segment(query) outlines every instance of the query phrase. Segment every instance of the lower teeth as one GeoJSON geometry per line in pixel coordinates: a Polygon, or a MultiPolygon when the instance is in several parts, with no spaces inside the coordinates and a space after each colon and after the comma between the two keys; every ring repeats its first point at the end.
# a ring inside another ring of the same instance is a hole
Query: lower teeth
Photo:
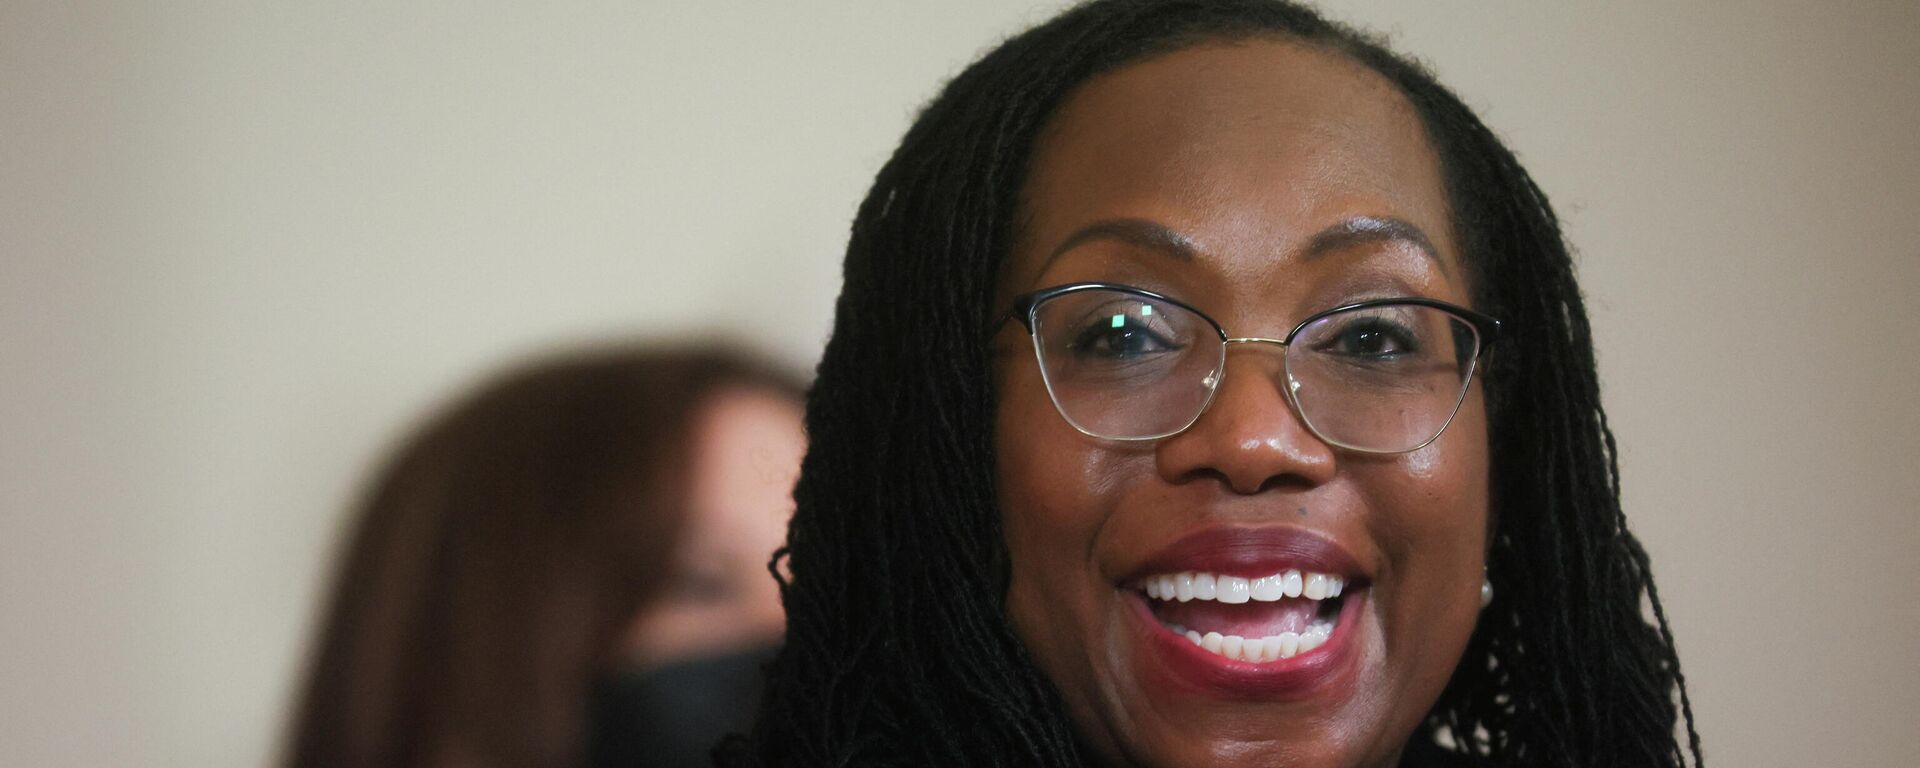
{"type": "Polygon", "coordinates": [[[1263,662],[1289,658],[1316,649],[1325,643],[1333,631],[1333,622],[1317,619],[1302,633],[1285,632],[1260,638],[1247,638],[1237,635],[1223,635],[1217,632],[1202,633],[1192,630],[1184,630],[1184,636],[1198,646],[1212,653],[1232,659],[1253,662],[1263,662]]]}

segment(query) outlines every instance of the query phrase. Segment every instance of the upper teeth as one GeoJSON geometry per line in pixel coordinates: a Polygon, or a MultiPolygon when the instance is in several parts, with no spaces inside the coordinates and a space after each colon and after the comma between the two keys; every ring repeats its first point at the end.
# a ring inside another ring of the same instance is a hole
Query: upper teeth
{"type": "Polygon", "coordinates": [[[1196,599],[1217,601],[1232,604],[1245,603],[1249,601],[1271,602],[1290,597],[1305,597],[1313,601],[1340,596],[1344,588],[1344,578],[1337,576],[1289,569],[1278,573],[1254,578],[1191,572],[1152,576],[1144,579],[1144,588],[1150,598],[1185,602],[1196,599]]]}

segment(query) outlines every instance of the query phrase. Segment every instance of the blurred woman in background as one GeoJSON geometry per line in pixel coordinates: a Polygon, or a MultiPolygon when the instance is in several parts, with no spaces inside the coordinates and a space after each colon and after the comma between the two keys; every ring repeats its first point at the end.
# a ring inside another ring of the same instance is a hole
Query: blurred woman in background
{"type": "Polygon", "coordinates": [[[736,351],[688,348],[620,348],[574,354],[520,368],[496,379],[434,418],[403,444],[369,488],[346,549],[291,735],[289,766],[547,766],[624,763],[644,754],[649,765],[703,764],[710,741],[749,718],[759,662],[777,645],[783,625],[777,588],[766,567],[792,511],[790,490],[803,450],[799,380],[736,351]]]}

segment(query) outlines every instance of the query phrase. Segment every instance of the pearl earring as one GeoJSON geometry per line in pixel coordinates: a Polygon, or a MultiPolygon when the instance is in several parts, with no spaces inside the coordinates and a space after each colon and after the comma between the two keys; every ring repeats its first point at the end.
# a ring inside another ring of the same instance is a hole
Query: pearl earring
{"type": "Polygon", "coordinates": [[[1484,578],[1480,590],[1480,602],[1483,609],[1491,603],[1493,596],[1493,588],[1489,579],[1484,578]]]}

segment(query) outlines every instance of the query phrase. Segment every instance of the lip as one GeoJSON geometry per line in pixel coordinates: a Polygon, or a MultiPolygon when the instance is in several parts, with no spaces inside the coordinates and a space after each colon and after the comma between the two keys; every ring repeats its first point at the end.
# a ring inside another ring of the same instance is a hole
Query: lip
{"type": "Polygon", "coordinates": [[[1334,542],[1314,532],[1288,527],[1252,528],[1216,527],[1194,532],[1163,549],[1129,572],[1118,593],[1129,604],[1128,621],[1138,653],[1134,654],[1135,675],[1155,694],[1179,697],[1192,696],[1215,699],[1279,702],[1348,697],[1354,689],[1362,656],[1356,634],[1360,631],[1370,590],[1364,588],[1365,576],[1354,558],[1334,542]],[[1340,575],[1356,582],[1345,598],[1333,634],[1318,649],[1287,659],[1256,663],[1232,659],[1204,650],[1160,623],[1149,607],[1147,597],[1130,586],[1145,576],[1182,571],[1204,571],[1241,576],[1264,575],[1287,567],[1340,575]]]}
{"type": "Polygon", "coordinates": [[[1288,568],[1338,575],[1351,581],[1364,581],[1366,576],[1354,557],[1332,540],[1312,531],[1291,527],[1245,527],[1215,526],[1195,531],[1160,550],[1124,574],[1120,584],[1128,585],[1148,576],[1185,571],[1201,571],[1245,577],[1263,576],[1288,568]]]}

